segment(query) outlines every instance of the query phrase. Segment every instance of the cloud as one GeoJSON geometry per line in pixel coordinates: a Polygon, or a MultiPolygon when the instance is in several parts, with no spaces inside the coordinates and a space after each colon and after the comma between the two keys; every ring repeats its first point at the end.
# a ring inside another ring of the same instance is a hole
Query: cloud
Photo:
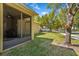
{"type": "Polygon", "coordinates": [[[49,14],[47,13],[49,12],[45,11],[41,13],[42,15],[49,14]]]}
{"type": "Polygon", "coordinates": [[[37,4],[35,7],[35,9],[39,10],[40,9],[37,4]]]}
{"type": "Polygon", "coordinates": [[[31,4],[30,6],[37,10],[41,9],[40,8],[37,4],[31,4]]]}

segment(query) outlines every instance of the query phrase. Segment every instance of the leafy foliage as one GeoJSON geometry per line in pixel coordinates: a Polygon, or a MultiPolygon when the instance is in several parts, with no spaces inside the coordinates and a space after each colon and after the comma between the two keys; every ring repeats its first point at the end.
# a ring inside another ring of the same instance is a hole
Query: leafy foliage
{"type": "MultiPolygon", "coordinates": [[[[52,4],[48,4],[47,7],[48,8],[52,9],[50,10],[52,11],[48,14],[44,15],[40,17],[41,16],[37,16],[36,20],[35,20],[41,27],[45,26],[51,30],[53,29],[64,28],[65,25],[67,21],[67,14],[68,8],[67,7],[63,7],[63,4],[59,3],[56,4],[55,2],[55,4],[51,3],[52,4]],[[57,11],[59,12],[56,12],[57,11]]],[[[78,21],[79,17],[79,13],[77,12],[74,18],[74,25],[77,27],[79,27],[78,24],[79,26],[79,19],[78,21]]],[[[72,7],[74,7],[71,9],[75,10],[76,3],[75,5],[74,3],[72,7]]],[[[70,4],[64,4],[65,6],[70,4]]]]}

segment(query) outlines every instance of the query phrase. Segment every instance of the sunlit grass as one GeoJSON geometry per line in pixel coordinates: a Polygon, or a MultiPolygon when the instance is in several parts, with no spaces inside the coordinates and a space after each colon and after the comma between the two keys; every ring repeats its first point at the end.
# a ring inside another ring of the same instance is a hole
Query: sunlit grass
{"type": "MultiPolygon", "coordinates": [[[[39,37],[51,39],[53,39],[53,42],[60,43],[64,43],[64,39],[65,39],[64,35],[61,34],[56,32],[42,32],[46,34],[42,35],[36,36],[39,37]]],[[[73,39],[71,39],[73,45],[74,44],[79,44],[79,40],[73,39]]]]}
{"type": "Polygon", "coordinates": [[[37,36],[38,37],[46,38],[53,39],[53,42],[57,42],[58,43],[63,42],[63,37],[64,39],[63,35],[58,34],[60,33],[48,32],[43,32],[46,34],[37,36]]]}

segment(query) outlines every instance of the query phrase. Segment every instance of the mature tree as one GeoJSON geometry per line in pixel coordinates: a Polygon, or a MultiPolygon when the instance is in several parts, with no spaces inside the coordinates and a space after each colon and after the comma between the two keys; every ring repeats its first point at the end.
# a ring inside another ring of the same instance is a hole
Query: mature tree
{"type": "Polygon", "coordinates": [[[67,21],[65,27],[65,34],[66,32],[65,40],[65,44],[71,45],[69,44],[71,44],[71,31],[74,19],[74,17],[76,14],[79,8],[78,4],[71,3],[73,4],[68,4],[67,17],[67,21]]]}
{"type": "Polygon", "coordinates": [[[42,29],[44,27],[42,26],[47,26],[48,24],[49,19],[47,13],[46,15],[40,16],[38,16],[34,17],[34,22],[38,23],[42,29]]]}
{"type": "MultiPolygon", "coordinates": [[[[69,4],[65,4],[67,7],[67,12],[66,10],[67,13],[66,18],[66,22],[64,28],[65,26],[65,31],[66,35],[65,38],[65,42],[64,43],[68,45],[72,44],[71,43],[71,31],[73,23],[74,17],[76,14],[79,8],[79,4],[71,3],[67,3],[69,4]]],[[[48,7],[53,9],[55,10],[62,9],[60,8],[64,5],[61,4],[49,4],[48,7]]]]}
{"type": "Polygon", "coordinates": [[[53,26],[55,15],[53,9],[48,15],[47,19],[48,19],[47,27],[50,29],[51,32],[52,30],[54,26],[53,26]]]}
{"type": "Polygon", "coordinates": [[[44,25],[43,21],[44,22],[42,17],[38,16],[35,16],[34,18],[34,22],[38,23],[39,24],[42,29],[44,25]]]}

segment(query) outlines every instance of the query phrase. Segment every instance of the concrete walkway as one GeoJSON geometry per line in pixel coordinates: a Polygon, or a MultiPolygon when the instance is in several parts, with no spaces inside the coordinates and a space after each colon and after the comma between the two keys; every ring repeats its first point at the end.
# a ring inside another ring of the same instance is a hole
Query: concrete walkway
{"type": "MultiPolygon", "coordinates": [[[[71,34],[71,38],[74,39],[79,40],[79,35],[71,34]]],[[[59,34],[66,35],[65,33],[61,33],[59,34]]]]}
{"type": "Polygon", "coordinates": [[[73,49],[78,56],[79,56],[79,46],[75,45],[69,45],[71,46],[65,45],[62,43],[60,44],[56,43],[52,43],[53,45],[57,45],[58,46],[67,48],[72,49],[73,49]]]}
{"type": "MultiPolygon", "coordinates": [[[[68,46],[63,44],[59,44],[55,43],[55,45],[64,47],[69,48],[74,50],[79,57],[79,45],[74,45],[68,46]]],[[[79,35],[77,35],[71,34],[71,38],[77,40],[79,40],[79,35]]],[[[61,33],[59,34],[66,35],[65,33],[61,33]]]]}

